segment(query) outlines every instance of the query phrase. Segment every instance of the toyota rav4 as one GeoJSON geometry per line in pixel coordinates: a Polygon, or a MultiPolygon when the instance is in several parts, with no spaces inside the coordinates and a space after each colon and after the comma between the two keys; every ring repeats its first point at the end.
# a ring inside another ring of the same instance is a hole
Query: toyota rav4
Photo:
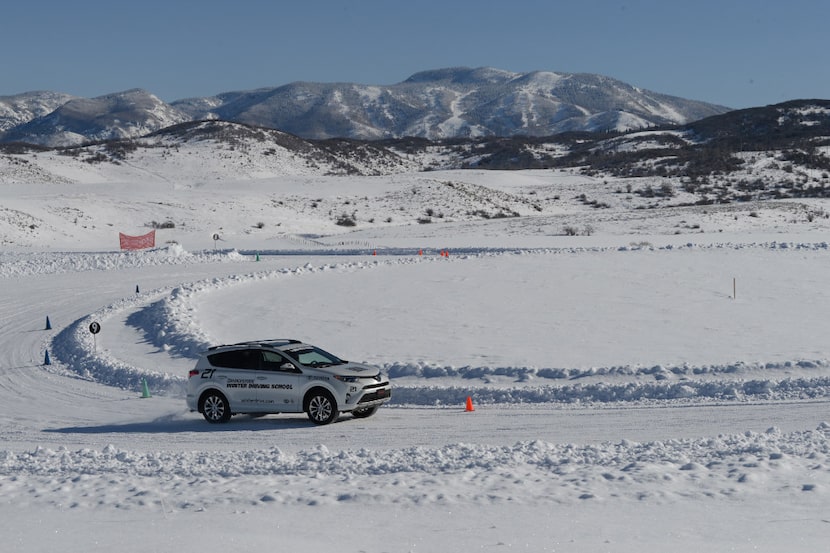
{"type": "Polygon", "coordinates": [[[335,421],[342,412],[350,412],[354,417],[363,418],[373,415],[383,403],[389,401],[391,393],[390,382],[378,367],[345,361],[319,348],[296,340],[280,339],[247,342],[212,347],[202,354],[188,376],[186,405],[192,410],[200,412],[209,423],[227,422],[233,414],[249,414],[256,415],[305,412],[313,423],[321,425],[335,421]]]}

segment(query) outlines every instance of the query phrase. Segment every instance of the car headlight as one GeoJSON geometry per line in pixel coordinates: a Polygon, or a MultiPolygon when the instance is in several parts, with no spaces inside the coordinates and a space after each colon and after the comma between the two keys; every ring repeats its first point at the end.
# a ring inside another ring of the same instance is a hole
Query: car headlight
{"type": "Polygon", "coordinates": [[[350,376],[334,375],[334,378],[342,382],[349,383],[353,383],[358,382],[359,378],[360,377],[354,376],[350,376]]]}

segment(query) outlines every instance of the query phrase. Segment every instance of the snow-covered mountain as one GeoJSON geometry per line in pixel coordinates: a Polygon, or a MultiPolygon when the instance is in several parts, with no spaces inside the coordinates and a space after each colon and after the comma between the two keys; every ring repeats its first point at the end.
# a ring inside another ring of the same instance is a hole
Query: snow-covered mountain
{"type": "Polygon", "coordinates": [[[7,96],[0,96],[0,133],[4,132],[37,118],[47,115],[76,97],[66,94],[55,92],[39,91],[7,96]]]}
{"type": "Polygon", "coordinates": [[[38,115],[30,106],[43,101],[37,92],[28,95],[29,102],[6,103],[10,108],[0,111],[0,142],[20,141],[52,146],[67,145],[116,138],[136,137],[183,121],[218,119],[277,129],[305,138],[318,139],[333,138],[379,139],[412,136],[432,139],[491,136],[545,136],[568,131],[622,131],[668,124],[683,124],[730,110],[724,107],[652,92],[600,75],[544,72],[516,73],[490,68],[454,68],[420,72],[395,85],[297,82],[278,87],[225,93],[212,97],[184,99],[167,104],[144,90],[133,90],[90,99],[70,98],[51,113],[38,115]]]}
{"type": "Polygon", "coordinates": [[[309,140],[271,129],[218,120],[181,123],[136,139],[103,142],[81,147],[52,149],[16,144],[0,144],[0,183],[5,191],[0,209],[0,246],[29,247],[41,239],[70,248],[75,237],[93,233],[103,248],[112,239],[112,228],[126,221],[139,228],[170,220],[190,234],[187,239],[211,237],[217,227],[231,233],[224,220],[246,199],[244,228],[233,230],[240,241],[267,233],[301,236],[375,231],[395,226],[467,225],[491,219],[522,226],[527,218],[549,217],[545,233],[577,233],[635,231],[640,219],[656,209],[676,210],[667,232],[725,227],[740,212],[748,213],[741,223],[758,224],[760,205],[769,203],[776,221],[830,221],[824,202],[830,195],[830,101],[806,100],[721,115],[672,129],[590,134],[435,141],[414,138],[387,141],[309,140]],[[133,198],[113,200],[105,224],[90,222],[85,215],[90,198],[102,203],[105,192],[134,188],[138,182],[143,194],[157,198],[137,220],[133,198]],[[539,185],[519,192],[503,185],[493,186],[493,180],[520,183],[528,178],[527,169],[541,169],[542,180],[561,174],[570,175],[567,186],[539,185]],[[12,190],[36,190],[36,209],[13,202],[12,190]],[[365,187],[354,188],[348,176],[361,177],[365,187]],[[76,197],[67,210],[65,194],[76,197]]]}
{"type": "MultiPolygon", "coordinates": [[[[3,142],[25,142],[54,147],[75,145],[87,142],[137,137],[191,119],[188,115],[162,101],[154,95],[139,88],[89,99],[68,97],[67,101],[49,113],[13,127],[3,134],[3,142]]],[[[33,100],[39,97],[34,93],[33,100]]]]}
{"type": "Polygon", "coordinates": [[[458,169],[508,169],[577,168],[585,174],[624,177],[675,177],[702,202],[790,197],[830,197],[828,146],[830,142],[830,100],[798,100],[770,106],[730,112],[680,126],[619,133],[568,133],[547,137],[495,137],[430,141],[419,137],[373,141],[346,139],[311,140],[273,129],[220,120],[187,121],[135,138],[105,141],[80,147],[51,149],[16,143],[0,145],[0,183],[134,181],[136,171],[152,176],[186,168],[187,180],[194,183],[221,178],[238,180],[297,175],[392,175],[406,172],[458,169]]]}
{"type": "Polygon", "coordinates": [[[418,73],[401,83],[389,86],[347,84],[294,83],[281,87],[223,94],[213,98],[178,101],[172,104],[196,118],[217,118],[277,128],[308,138],[344,137],[370,139],[412,136],[434,139],[459,137],[528,135],[543,136],[571,130],[628,130],[670,123],[680,124],[727,111],[724,107],[668,96],[636,88],[620,81],[599,75],[543,72],[516,73],[490,68],[452,68],[418,73]]]}

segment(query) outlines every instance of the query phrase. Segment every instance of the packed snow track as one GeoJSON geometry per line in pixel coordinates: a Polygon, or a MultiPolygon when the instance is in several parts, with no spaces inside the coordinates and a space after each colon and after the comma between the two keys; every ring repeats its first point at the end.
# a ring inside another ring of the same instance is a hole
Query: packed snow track
{"type": "MultiPolygon", "coordinates": [[[[3,254],[0,337],[0,399],[2,403],[0,493],[9,499],[3,508],[53,508],[94,515],[107,506],[135,513],[184,513],[231,507],[237,511],[275,506],[420,506],[487,505],[494,522],[505,507],[536,512],[540,506],[622,502],[656,517],[653,506],[720,499],[715,511],[764,492],[808,518],[830,489],[828,428],[827,313],[830,297],[821,287],[830,257],[825,244],[754,244],[711,247],[473,251],[458,256],[386,255],[249,256],[235,252],[189,253],[177,248],[134,254],[3,254]],[[182,383],[199,350],[213,343],[277,337],[305,338],[344,356],[381,365],[393,378],[393,401],[368,420],[343,415],[336,424],[316,428],[302,415],[238,416],[218,428],[185,408],[182,383]],[[102,325],[100,335],[88,332],[92,321],[102,325]],[[206,490],[219,485],[226,490],[220,497],[206,490]],[[476,410],[464,410],[467,396],[476,410]],[[142,398],[144,382],[152,393],[142,398]]],[[[25,551],[25,526],[18,543],[25,551]]]]}

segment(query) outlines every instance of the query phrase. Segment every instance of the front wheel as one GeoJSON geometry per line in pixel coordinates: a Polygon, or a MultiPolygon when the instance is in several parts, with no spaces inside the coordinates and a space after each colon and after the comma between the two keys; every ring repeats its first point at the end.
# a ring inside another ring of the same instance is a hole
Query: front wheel
{"type": "Polygon", "coordinates": [[[306,405],[306,411],[310,420],[317,425],[323,425],[328,424],[336,420],[339,414],[335,401],[329,392],[322,390],[316,390],[308,397],[306,405]]]}
{"type": "Polygon", "coordinates": [[[231,410],[227,399],[221,393],[214,391],[210,391],[202,396],[200,410],[207,421],[211,423],[223,423],[229,421],[231,417],[231,410]]]}
{"type": "Polygon", "coordinates": [[[375,414],[379,408],[379,406],[370,407],[361,409],[356,409],[352,411],[353,418],[366,418],[371,416],[375,414]]]}

